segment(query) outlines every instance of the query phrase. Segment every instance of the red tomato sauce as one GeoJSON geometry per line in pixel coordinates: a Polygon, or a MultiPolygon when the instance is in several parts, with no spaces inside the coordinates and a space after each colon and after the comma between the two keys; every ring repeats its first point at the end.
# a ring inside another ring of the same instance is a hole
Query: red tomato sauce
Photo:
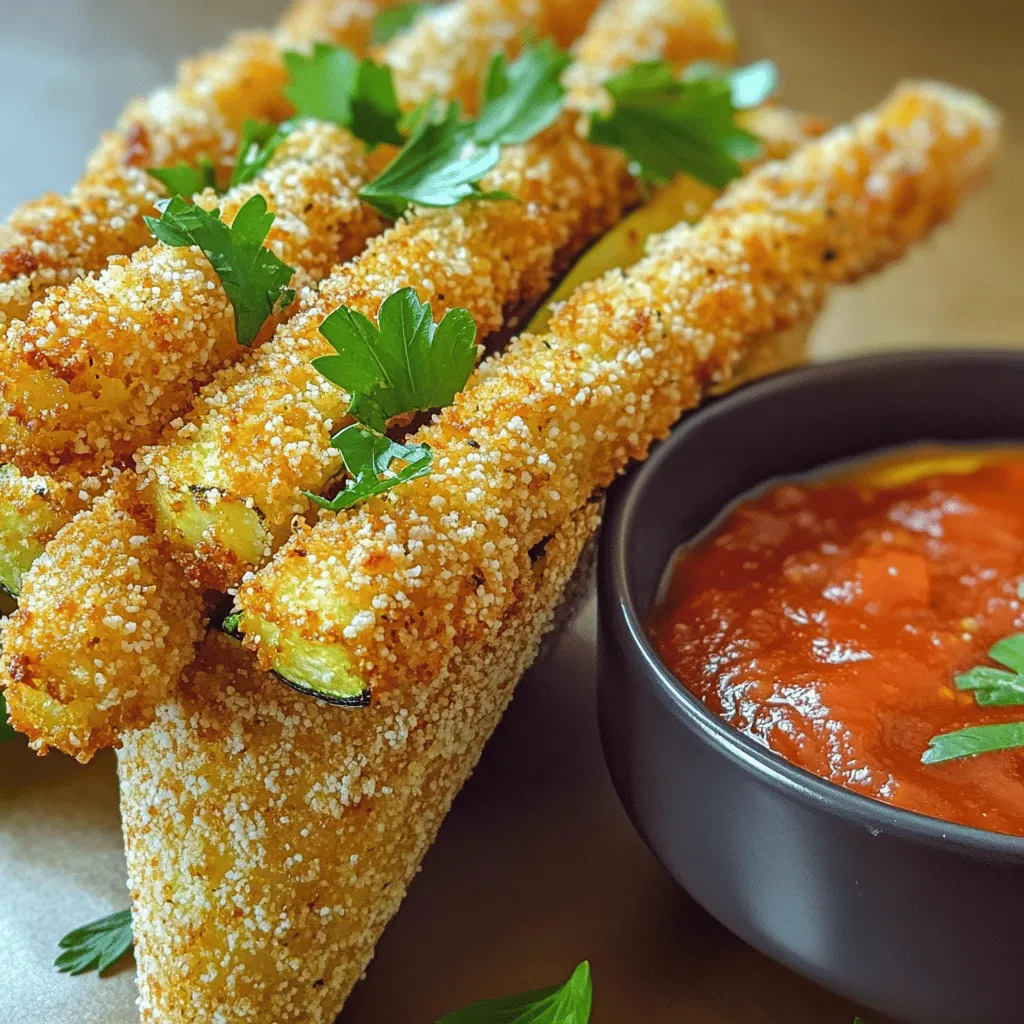
{"type": "Polygon", "coordinates": [[[986,653],[996,640],[1024,629],[1024,602],[1017,592],[1024,578],[1024,452],[1013,449],[917,451],[874,461],[818,481],[783,483],[734,507],[711,531],[679,554],[651,628],[660,654],[678,678],[718,716],[793,763],[859,793],[924,814],[993,831],[1024,835],[1024,750],[1005,750],[932,765],[920,760],[933,736],[971,726],[1024,720],[1024,706],[982,707],[954,685],[954,674],[991,662],[986,653]]]}

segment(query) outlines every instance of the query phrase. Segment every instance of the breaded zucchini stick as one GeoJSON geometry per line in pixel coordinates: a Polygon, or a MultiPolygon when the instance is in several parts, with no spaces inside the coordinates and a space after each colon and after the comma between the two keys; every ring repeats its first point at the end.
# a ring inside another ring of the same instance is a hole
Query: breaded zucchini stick
{"type": "MultiPolygon", "coordinates": [[[[162,676],[165,694],[194,655],[194,640],[202,629],[203,607],[198,595],[173,571],[156,587],[137,591],[133,623],[161,636],[161,647],[125,641],[121,608],[128,600],[124,593],[126,574],[112,571],[112,560],[124,555],[135,538],[145,538],[154,571],[159,561],[149,517],[137,508],[134,473],[124,473],[117,495],[86,512],[51,541],[47,565],[28,573],[23,583],[23,608],[11,618],[1,671],[23,686],[11,694],[11,712],[20,727],[43,715],[35,731],[28,729],[41,750],[48,742],[86,761],[98,745],[107,744],[118,723],[136,723],[139,710],[152,714],[154,685],[144,691],[132,684],[132,657],[148,663],[133,672],[149,681],[162,676]],[[85,574],[100,573],[107,585],[90,587],[75,602],[66,602],[53,586],[48,566],[69,564],[78,559],[85,574]],[[93,647],[108,653],[110,661],[72,643],[46,644],[41,638],[46,629],[56,628],[69,638],[95,637],[93,647]],[[112,551],[77,550],[90,531],[105,538],[112,551]],[[53,700],[30,699],[26,691],[35,688],[53,700]],[[56,626],[66,615],[76,620],[65,628],[56,626]],[[118,706],[122,696],[136,706],[131,710],[118,706]],[[89,672],[101,680],[97,684],[88,683],[89,672]],[[168,595],[176,586],[180,592],[172,601],[168,595]]],[[[340,300],[324,291],[306,298],[313,305],[282,328],[268,346],[279,345],[277,360],[269,364],[285,377],[276,392],[246,391],[258,403],[275,399],[292,375],[313,373],[298,360],[309,357],[310,337],[323,349],[317,326],[340,300]]],[[[420,253],[438,245],[438,285],[450,276],[453,295],[466,288],[464,259],[457,250],[469,235],[457,227],[446,241],[433,229],[434,217],[424,216],[425,229],[417,229],[418,217],[401,223],[388,234],[402,240],[400,251],[420,253]]],[[[563,249],[563,237],[573,236],[580,209],[571,205],[556,223],[561,234],[544,235],[543,219],[548,209],[541,205],[525,220],[516,221],[524,230],[514,244],[505,236],[510,251],[534,238],[527,267],[539,267],[540,280],[531,287],[542,288],[549,272],[552,245],[563,249]]],[[[560,195],[586,194],[585,210],[618,210],[613,189],[622,187],[612,176],[598,173],[605,166],[620,167],[621,160],[608,152],[609,165],[583,158],[578,176],[568,178],[560,195]]],[[[503,300],[515,297],[513,289],[523,278],[522,264],[512,264],[496,286],[497,296],[478,281],[469,282],[479,296],[475,305],[493,329],[501,324],[503,300]]],[[[501,182],[525,181],[531,156],[545,162],[551,144],[540,140],[535,147],[519,150],[507,161],[501,182]]],[[[395,267],[394,251],[385,247],[376,265],[378,280],[360,279],[377,297],[371,312],[394,287],[379,275],[395,267]]],[[[245,520],[221,522],[228,540],[240,544],[248,524],[245,520]]],[[[221,373],[246,383],[259,356],[221,373]]],[[[521,187],[525,198],[540,198],[548,178],[521,187]]],[[[227,462],[252,458],[253,452],[226,452],[227,462]]],[[[258,440],[261,450],[274,450],[265,430],[258,440]]],[[[532,18],[545,6],[531,1],[528,9],[532,18]]],[[[526,204],[485,204],[523,211],[526,204]]],[[[448,224],[460,218],[439,210],[448,224]]],[[[495,228],[503,213],[484,222],[495,228]]],[[[604,214],[591,213],[597,226],[604,214]]],[[[564,162],[557,168],[564,172],[572,165],[564,162]]]]}
{"type": "MultiPolygon", "coordinates": [[[[0,425],[0,458],[15,463],[23,472],[40,472],[57,463],[87,467],[129,457],[139,446],[155,442],[164,425],[188,407],[195,392],[222,366],[240,356],[229,299],[209,261],[197,250],[172,249],[158,242],[112,264],[102,273],[53,290],[31,310],[26,322],[13,322],[0,346],[0,394],[9,412],[0,425]]],[[[276,218],[268,243],[283,261],[297,270],[292,286],[300,288],[318,283],[335,264],[352,258],[384,224],[374,210],[358,199],[358,189],[387,163],[394,151],[382,146],[368,157],[361,142],[337,127],[309,122],[280,145],[269,168],[252,184],[233,189],[221,200],[210,191],[198,201],[208,208],[220,205],[228,222],[254,193],[263,194],[276,218]]],[[[495,12],[491,0],[460,0],[445,9],[445,21],[456,37],[445,52],[463,68],[455,87],[479,85],[489,57],[514,29],[518,37],[548,27],[565,10],[565,0],[508,0],[495,12]]],[[[436,76],[427,55],[437,29],[428,19],[420,19],[393,44],[402,51],[403,79],[414,87],[408,106],[436,76]],[[417,65],[409,61],[410,48],[421,57],[417,65]]],[[[385,63],[392,64],[391,46],[379,54],[385,63]]],[[[594,0],[584,0],[576,9],[586,12],[594,0]]],[[[260,337],[269,337],[274,327],[271,320],[260,337]]]]}
{"type": "MultiPolygon", "coordinates": [[[[768,372],[802,359],[807,333],[801,329],[763,340],[756,346],[751,359],[737,369],[737,376],[768,372]]],[[[70,720],[76,715],[79,720],[89,709],[88,702],[78,702],[72,710],[61,715],[51,701],[44,731],[37,735],[44,742],[51,736],[56,744],[65,742],[73,733],[76,746],[67,751],[82,759],[88,758],[95,748],[94,737],[104,733],[91,731],[86,722],[70,720]]],[[[792,142],[798,125],[814,133],[819,130],[818,123],[792,114],[788,116],[773,111],[770,121],[775,122],[776,140],[767,147],[783,146],[783,139],[792,142]]],[[[168,691],[173,687],[176,672],[188,659],[192,650],[187,644],[160,651],[159,661],[167,678],[166,687],[168,691]]],[[[687,190],[670,185],[662,198],[669,203],[686,199],[688,216],[695,217],[710,200],[709,196],[696,192],[682,196],[687,190]]],[[[660,199],[641,208],[622,224],[629,229],[642,232],[651,216],[657,221],[664,215],[660,199]]],[[[44,652],[37,675],[37,684],[47,690],[47,674],[53,672],[55,683],[68,677],[69,669],[58,659],[48,659],[44,652]]],[[[116,510],[103,505],[88,514],[97,519],[95,530],[108,536],[115,527],[110,521],[116,510]]],[[[124,536],[143,531],[146,525],[120,514],[117,526],[124,536]]],[[[581,270],[594,259],[605,265],[610,258],[603,241],[579,264],[581,270]]],[[[89,614],[89,607],[84,605],[69,612],[77,621],[65,627],[72,632],[79,630],[78,619],[89,614]]],[[[153,655],[147,649],[137,655],[147,663],[138,670],[149,677],[152,670],[153,655]]],[[[236,525],[239,534],[231,540],[238,545],[245,542],[247,525],[244,521],[236,525]]],[[[70,611],[65,606],[52,611],[51,620],[56,623],[70,611]]],[[[89,628],[106,630],[106,624],[93,618],[89,628]]],[[[630,248],[627,244],[619,255],[628,263],[630,248]]],[[[152,618],[158,614],[156,609],[147,606],[145,613],[152,618]]],[[[64,544],[62,537],[53,542],[53,550],[64,544]]],[[[202,612],[197,603],[193,614],[198,617],[202,612]]],[[[614,231],[607,239],[614,244],[616,240],[614,231]]],[[[126,481],[134,478],[126,474],[126,481]]]]}
{"type": "MultiPolygon", "coordinates": [[[[195,583],[224,590],[237,585],[246,571],[262,563],[286,537],[292,518],[310,508],[302,490],[324,491],[343,466],[329,439],[342,423],[348,398],[316,372],[309,360],[332,351],[318,330],[328,314],[342,304],[375,318],[383,299],[403,286],[413,286],[439,317],[451,307],[467,308],[476,321],[481,339],[502,327],[508,307],[540,298],[556,272],[590,241],[616,222],[639,194],[621,152],[586,142],[576,135],[577,111],[569,110],[546,132],[524,145],[508,149],[481,187],[510,192],[518,202],[474,202],[447,209],[418,210],[372,241],[363,254],[325,280],[315,301],[250,359],[222,372],[201,394],[184,426],[158,447],[143,450],[136,459],[141,472],[153,474],[158,526],[195,583]]],[[[682,55],[682,62],[722,52],[721,8],[711,0],[675,0],[658,7],[657,44],[682,55]]],[[[657,57],[658,52],[627,46],[623,35],[608,47],[608,61],[594,77],[602,79],[638,57],[657,57]]],[[[616,11],[624,34],[632,28],[637,39],[648,39],[650,25],[635,26],[631,0],[616,0],[600,22],[606,39],[607,19],[616,11]]],[[[591,44],[588,31],[579,44],[600,65],[604,51],[591,44]]],[[[577,110],[593,102],[589,87],[573,97],[577,110]]]]}
{"type": "Polygon", "coordinates": [[[2,623],[3,665],[7,704],[12,724],[27,735],[32,746],[44,753],[48,744],[88,760],[95,746],[111,745],[122,730],[150,721],[152,705],[166,697],[165,656],[176,650],[191,650],[202,639],[204,623],[201,598],[187,586],[178,568],[162,554],[150,531],[144,530],[145,511],[137,511],[129,473],[59,532],[59,544],[51,544],[35,562],[23,588],[15,614],[2,623]],[[52,614],[56,607],[76,609],[65,629],[54,629],[52,614]],[[59,678],[49,669],[55,664],[61,667],[59,678]]]}
{"type": "Polygon", "coordinates": [[[141,1016],[144,1023],[220,1020],[224,1024],[330,1024],[369,961],[380,934],[398,906],[457,791],[468,776],[509,700],[516,682],[533,657],[586,541],[595,532],[599,508],[592,504],[563,527],[521,582],[518,604],[499,635],[477,649],[466,650],[452,670],[421,686],[389,694],[376,706],[355,714],[291,692],[273,676],[259,673],[241,645],[219,634],[209,633],[195,666],[149,728],[128,734],[119,756],[121,805],[133,906],[141,1016]]]}
{"type": "MultiPolygon", "coordinates": [[[[216,370],[245,352],[236,339],[234,312],[215,268],[199,249],[174,248],[157,241],[129,256],[115,257],[102,272],[50,290],[31,310],[25,321],[12,321],[0,343],[0,395],[8,413],[0,422],[0,457],[26,472],[46,472],[51,465],[72,465],[83,471],[128,458],[140,445],[154,442],[168,422],[188,407],[197,388],[211,379],[216,370]]],[[[222,198],[210,190],[195,199],[206,209],[220,208],[228,224],[253,195],[262,195],[275,218],[266,245],[296,271],[291,286],[301,288],[317,284],[338,260],[353,257],[384,224],[374,210],[359,200],[356,192],[373,175],[364,144],[338,126],[306,121],[279,146],[270,165],[253,182],[233,188],[222,198]]],[[[257,342],[269,336],[288,311],[266,323],[257,342]]]]}
{"type": "Polygon", "coordinates": [[[145,169],[190,162],[204,154],[226,170],[237,146],[239,129],[246,118],[285,119],[294,111],[281,92],[287,80],[281,51],[324,38],[361,52],[366,49],[374,16],[389,0],[318,0],[300,4],[277,33],[236,34],[222,49],[183,64],[176,84],[130,104],[123,113],[117,130],[106,134],[90,159],[84,176],[66,196],[50,193],[18,207],[0,234],[0,327],[11,319],[25,317],[30,307],[52,285],[69,283],[85,273],[102,268],[109,255],[129,254],[152,240],[143,218],[166,192],[145,169]]]}
{"type": "Polygon", "coordinates": [[[524,336],[491,361],[435,422],[413,436],[433,449],[433,472],[340,515],[324,515],[315,528],[300,527],[274,560],[239,591],[243,629],[265,665],[299,681],[329,676],[341,690],[371,687],[376,693],[432,678],[444,670],[457,650],[476,644],[499,628],[533,548],[649,447],[770,333],[813,318],[833,284],[855,280],[889,263],[951,214],[987,171],[998,143],[999,121],[993,109],[976,97],[943,85],[905,84],[879,108],[732,185],[697,226],[680,226],[663,235],[646,258],[625,274],[618,270],[582,288],[553,316],[547,336],[524,336]]]}

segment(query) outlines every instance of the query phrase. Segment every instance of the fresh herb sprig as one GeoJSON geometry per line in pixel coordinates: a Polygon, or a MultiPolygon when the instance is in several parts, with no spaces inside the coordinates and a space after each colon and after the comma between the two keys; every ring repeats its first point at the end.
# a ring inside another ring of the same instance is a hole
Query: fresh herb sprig
{"type": "Polygon", "coordinates": [[[348,129],[371,149],[382,143],[402,145],[406,136],[401,130],[402,113],[399,108],[391,70],[367,57],[359,58],[345,47],[318,42],[308,54],[290,50],[283,55],[290,80],[284,91],[297,110],[292,118],[279,125],[260,119],[245,120],[234,169],[226,189],[219,188],[214,162],[202,155],[195,166],[182,162],[172,167],[148,169],[148,173],[165,185],[171,195],[187,199],[209,187],[222,194],[231,188],[251,181],[268,166],[282,142],[293,132],[300,121],[308,119],[323,121],[348,129]]]}
{"type": "Polygon", "coordinates": [[[125,955],[133,944],[131,911],[126,909],[77,928],[67,934],[59,941],[60,953],[54,963],[58,970],[73,975],[78,975],[94,969],[101,975],[125,955]]]}
{"type": "Polygon", "coordinates": [[[438,9],[441,5],[437,3],[418,2],[418,0],[409,0],[409,2],[399,3],[393,6],[383,8],[376,16],[371,29],[371,43],[375,45],[385,44],[408,30],[419,17],[438,9]]]}
{"type": "Polygon", "coordinates": [[[476,361],[476,325],[466,309],[450,309],[436,325],[429,303],[421,303],[414,289],[408,286],[390,295],[381,306],[376,324],[362,313],[343,306],[333,312],[319,328],[337,354],[314,358],[312,366],[327,380],[349,393],[348,415],[356,421],[338,432],[330,443],[340,454],[351,479],[331,502],[308,491],[305,495],[323,510],[337,511],[430,472],[432,454],[426,445],[404,445],[393,441],[384,434],[388,420],[404,413],[447,407],[468,380],[476,361]]]}
{"type": "Polygon", "coordinates": [[[371,149],[382,143],[401,145],[405,139],[400,130],[401,115],[390,68],[376,63],[369,57],[360,58],[344,47],[318,42],[310,53],[288,52],[284,57],[290,80],[284,94],[296,106],[295,120],[312,119],[334,124],[349,130],[371,149]]]}
{"type": "MultiPolygon", "coordinates": [[[[990,659],[1005,667],[976,666],[954,677],[957,690],[973,692],[976,703],[980,706],[1024,706],[1024,634],[1015,634],[999,640],[988,652],[990,659]]],[[[922,757],[922,763],[931,764],[993,752],[1024,747],[1024,722],[1011,722],[968,727],[932,737],[922,757]]]]}
{"type": "Polygon", "coordinates": [[[575,970],[568,980],[562,985],[508,997],[479,1002],[444,1016],[435,1024],[588,1024],[591,1015],[593,992],[589,962],[584,961],[575,970]]]}
{"type": "Polygon", "coordinates": [[[190,198],[208,188],[212,188],[218,191],[216,165],[207,156],[200,156],[196,166],[183,162],[171,167],[147,169],[149,174],[164,185],[171,196],[190,198]]]}
{"type": "Polygon", "coordinates": [[[251,346],[266,320],[292,303],[295,293],[288,285],[295,272],[264,245],[274,218],[261,194],[253,195],[241,208],[230,226],[221,220],[219,208],[210,211],[188,203],[179,196],[160,203],[160,218],[146,217],[146,222],[157,239],[172,247],[198,246],[209,260],[219,277],[235,312],[236,334],[240,345],[251,346]]]}
{"type": "Polygon", "coordinates": [[[481,111],[477,119],[464,119],[457,103],[431,102],[419,113],[412,133],[400,152],[378,177],[360,190],[360,197],[388,218],[397,219],[413,204],[435,207],[453,206],[466,199],[512,199],[507,193],[480,190],[480,180],[498,164],[502,147],[523,143],[553,123],[565,105],[565,90],[560,78],[571,58],[548,39],[526,47],[511,66],[503,54],[493,56],[484,83],[481,111]]]}
{"type": "Polygon", "coordinates": [[[603,83],[613,102],[609,112],[595,112],[590,116],[589,141],[622,149],[637,175],[662,185],[678,173],[685,173],[714,188],[721,188],[742,174],[741,160],[755,158],[761,151],[758,137],[737,123],[738,112],[762,104],[776,89],[777,79],[774,63],[764,60],[738,70],[725,71],[705,61],[694,65],[679,79],[670,64],[664,61],[640,62],[603,83]]]}

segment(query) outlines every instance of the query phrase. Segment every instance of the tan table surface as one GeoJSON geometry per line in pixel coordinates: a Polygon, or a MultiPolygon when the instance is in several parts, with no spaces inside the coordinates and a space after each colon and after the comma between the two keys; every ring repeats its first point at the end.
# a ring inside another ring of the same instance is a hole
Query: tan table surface
{"type": "MultiPolygon", "coordinates": [[[[425,1024],[465,1001],[556,981],[584,956],[592,959],[596,985],[595,1024],[630,1021],[665,1024],[850,1024],[857,1009],[761,957],[730,936],[678,889],[632,832],[611,791],[598,748],[592,695],[594,617],[592,608],[565,634],[553,655],[530,674],[449,820],[339,1024],[425,1024]]],[[[1024,78],[1020,64],[1024,7],[1018,0],[732,0],[748,56],[773,56],[783,69],[785,100],[839,119],[875,101],[901,76],[934,76],[971,86],[1003,105],[1008,114],[1006,151],[996,180],[957,222],[895,270],[837,297],[816,333],[815,352],[822,356],[907,345],[1024,343],[1024,214],[1024,78]]],[[[0,0],[0,212],[48,187],[67,188],[101,128],[112,120],[128,95],[166,79],[178,58],[220,40],[231,27],[274,17],[278,0],[0,0]]],[[[106,979],[58,977],[50,969],[56,938],[70,927],[126,904],[113,760],[105,755],[83,770],[58,755],[41,761],[8,744],[0,752],[0,1013],[27,1024],[70,1021],[121,1024],[136,1020],[131,969],[106,979]]]]}

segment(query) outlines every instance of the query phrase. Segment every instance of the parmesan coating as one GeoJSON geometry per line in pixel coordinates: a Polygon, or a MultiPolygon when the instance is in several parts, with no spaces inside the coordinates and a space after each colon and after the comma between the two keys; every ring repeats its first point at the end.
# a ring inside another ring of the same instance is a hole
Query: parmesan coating
{"type": "Polygon", "coordinates": [[[300,46],[316,39],[329,39],[361,52],[366,49],[373,18],[383,4],[366,0],[319,0],[302,5],[302,15],[287,19],[278,34],[248,33],[235,35],[222,49],[183,64],[176,84],[130,104],[123,113],[117,130],[106,134],[89,161],[85,175],[66,196],[51,193],[21,205],[8,220],[0,245],[0,326],[14,318],[24,318],[33,302],[54,284],[67,284],[88,272],[101,269],[109,256],[132,253],[152,239],[142,218],[165,193],[161,185],[146,173],[146,168],[168,166],[206,155],[226,170],[237,148],[239,128],[247,117],[281,121],[294,111],[281,92],[288,79],[281,55],[282,47],[300,46]]]}
{"type": "Polygon", "coordinates": [[[942,85],[906,84],[877,110],[733,184],[694,228],[683,224],[661,236],[641,263],[582,286],[554,315],[544,338],[525,336],[482,368],[474,382],[413,439],[433,449],[433,473],[339,515],[324,515],[314,528],[300,527],[271,563],[239,590],[243,628],[267,667],[275,663],[275,638],[303,643],[306,659],[322,644],[377,692],[435,676],[454,655],[499,624],[514,598],[523,552],[538,544],[652,444],[771,333],[812,319],[834,283],[853,281],[899,257],[910,244],[948,217],[989,168],[998,142],[999,118],[982,100],[942,85]]]}
{"type": "MultiPolygon", "coordinates": [[[[155,441],[166,424],[189,405],[196,389],[243,351],[236,340],[234,312],[216,271],[199,248],[183,249],[156,243],[127,257],[115,257],[102,273],[51,289],[32,309],[26,321],[13,321],[0,344],[0,395],[9,413],[0,423],[0,456],[26,471],[45,471],[54,464],[73,464],[82,470],[130,457],[138,446],[155,441]]],[[[264,196],[269,210],[277,215],[266,244],[296,272],[291,286],[299,288],[317,284],[338,260],[352,257],[384,224],[375,212],[357,198],[358,189],[370,178],[372,164],[362,143],[340,127],[307,121],[279,147],[270,165],[257,179],[218,198],[211,189],[197,200],[208,209],[220,207],[225,221],[231,222],[243,204],[257,194],[264,196]]],[[[258,341],[270,335],[284,313],[268,321],[258,341]]]]}
{"type": "MultiPolygon", "coordinates": [[[[468,0],[465,17],[457,15],[455,5],[448,3],[422,15],[415,32],[403,33],[389,48],[389,63],[393,70],[399,95],[415,104],[426,101],[433,95],[447,96],[459,101],[466,111],[475,112],[479,105],[481,86],[492,53],[503,52],[512,60],[529,39],[550,38],[563,48],[569,46],[583,31],[598,4],[596,0],[468,0]],[[464,40],[485,34],[490,40],[490,46],[467,51],[464,40]]],[[[603,45],[589,47],[598,59],[606,52],[603,45]]],[[[689,0],[694,5],[705,8],[711,0],[689,0]]],[[[606,6],[610,12],[617,6],[613,3],[606,6]]]]}
{"type": "MultiPolygon", "coordinates": [[[[61,442],[59,431],[79,423],[79,433],[64,441],[59,451],[79,455],[98,436],[92,448],[96,458],[122,457],[147,430],[155,430],[174,413],[162,407],[153,395],[178,394],[184,401],[187,389],[176,383],[179,365],[202,344],[214,354],[204,358],[203,367],[217,355],[216,339],[225,339],[229,354],[238,355],[228,302],[203,257],[193,252],[157,246],[152,250],[163,259],[178,259],[193,277],[193,286],[186,286],[186,275],[179,272],[168,286],[169,301],[175,305],[165,319],[181,321],[160,335],[150,349],[138,350],[142,340],[133,328],[140,320],[160,326],[164,318],[160,316],[147,278],[135,304],[122,279],[107,290],[123,307],[134,308],[135,316],[123,325],[121,345],[111,345],[112,331],[109,320],[89,337],[109,348],[106,360],[110,367],[102,381],[110,395],[101,395],[110,420],[120,424],[121,434],[112,438],[109,426],[99,420],[95,404],[75,420],[66,403],[53,402],[54,416],[46,422],[46,429],[32,432],[53,452],[61,442]],[[204,342],[200,327],[209,322],[215,340],[204,342]],[[168,381],[156,380],[156,374],[166,364],[168,381]],[[140,397],[133,399],[131,384],[135,383],[140,397]],[[111,353],[120,353],[120,361],[113,364],[111,353]]],[[[152,630],[161,637],[161,646],[121,647],[121,625],[116,616],[95,616],[92,604],[57,602],[49,613],[49,629],[61,628],[66,636],[91,636],[94,648],[118,652],[117,674],[129,675],[125,659],[139,658],[138,675],[147,682],[144,690],[121,686],[114,696],[91,687],[74,660],[66,660],[62,651],[52,652],[45,669],[25,678],[25,684],[43,695],[30,704],[27,696],[15,694],[19,724],[31,722],[34,713],[41,715],[33,733],[38,743],[48,742],[85,759],[100,745],[109,744],[119,721],[137,725],[173,686],[180,671],[193,657],[195,623],[202,618],[201,600],[175,569],[136,602],[152,630]],[[75,720],[73,729],[54,716],[52,702],[70,707],[75,720]],[[103,714],[92,712],[97,699],[104,701],[103,714]],[[138,707],[120,706],[120,698],[138,707]],[[65,616],[76,621],[59,625],[65,616]],[[179,629],[175,619],[180,617],[185,625],[179,629]]],[[[107,536],[112,528],[131,521],[131,531],[156,549],[150,522],[122,502],[104,504],[79,516],[77,531],[58,534],[49,545],[50,562],[73,564],[82,536],[107,536]]],[[[135,556],[123,546],[106,553],[104,603],[112,607],[127,602],[126,588],[134,578],[128,570],[116,571],[119,561],[135,556]]],[[[311,224],[325,223],[324,232],[337,230],[339,200],[329,183],[318,197],[300,196],[293,206],[304,209],[311,201],[316,208],[311,224]]],[[[16,616],[9,626],[9,649],[27,652],[41,647],[41,633],[29,634],[30,619],[16,616]]],[[[317,180],[330,169],[319,150],[308,161],[309,140],[293,138],[288,141],[317,180]]],[[[73,354],[81,379],[97,381],[97,348],[73,354]]],[[[467,54],[490,47],[490,36],[482,27],[480,37],[464,34],[462,44],[467,54]]],[[[43,601],[43,569],[28,572],[24,591],[43,601]]],[[[436,241],[434,234],[416,235],[404,224],[393,230],[400,238],[413,237],[421,252],[436,241]]],[[[501,181],[525,178],[523,164],[530,154],[524,151],[511,161],[501,181]]],[[[352,188],[342,190],[359,216],[376,219],[376,215],[354,200],[352,188]]],[[[233,462],[254,455],[240,450],[224,452],[225,472],[233,462]]],[[[268,444],[266,430],[244,442],[264,451],[268,444]]],[[[608,189],[596,189],[589,206],[599,208],[605,203],[608,189]]],[[[487,308],[496,327],[501,321],[501,298],[487,308]]],[[[105,280],[108,274],[79,284],[83,294],[105,280]]],[[[338,130],[321,126],[310,131],[332,134],[336,138],[350,138],[338,130]]],[[[51,384],[63,384],[70,362],[51,378],[51,384]]],[[[232,379],[245,379],[251,362],[242,363],[232,379]]],[[[189,501],[206,499],[201,489],[186,491],[189,501]]],[[[151,262],[149,249],[128,263],[151,262]]],[[[305,300],[319,310],[314,292],[307,290],[305,300]]],[[[233,524],[233,537],[245,532],[245,522],[233,524]]],[[[282,219],[283,228],[300,219],[298,213],[282,219]]],[[[532,242],[525,229],[517,243],[525,246],[532,242]]],[[[70,303],[59,303],[58,309],[71,318],[70,303]]],[[[303,336],[283,330],[277,336],[293,339],[303,336]]],[[[455,10],[471,11],[469,3],[455,4],[455,10]]],[[[129,489],[135,474],[125,474],[125,489],[129,489]]],[[[544,142],[529,153],[546,154],[544,142]]],[[[509,277],[518,281],[522,271],[509,271],[509,277]]],[[[291,182],[291,173],[278,175],[282,182],[291,182]]],[[[330,259],[309,265],[325,269],[330,259]]],[[[382,290],[372,311],[390,291],[382,290]]],[[[534,18],[545,5],[531,7],[534,18]]],[[[294,352],[285,353],[289,363],[297,358],[294,352]]],[[[529,199],[534,194],[527,186],[522,193],[529,199]]],[[[25,464],[24,447],[19,450],[19,461],[25,464]]],[[[303,231],[295,229],[296,247],[303,231]]],[[[96,665],[102,674],[110,675],[105,666],[96,665]]],[[[13,418],[0,429],[10,431],[13,418]]],[[[542,220],[537,213],[526,224],[542,220]]],[[[567,214],[570,221],[577,216],[574,209],[567,214]]],[[[10,665],[8,674],[15,676],[16,666],[10,665]]],[[[592,188],[587,178],[580,187],[592,188]]],[[[77,336],[84,339],[87,332],[81,329],[77,336]]],[[[378,263],[386,272],[389,263],[378,263]]],[[[540,256],[551,259],[547,249],[540,256]]],[[[454,245],[448,252],[459,255],[454,245]]],[[[542,229],[530,227],[539,236],[542,229]]]]}
{"type": "MultiPolygon", "coordinates": [[[[450,308],[463,307],[472,313],[481,339],[503,327],[508,309],[540,299],[555,274],[588,243],[616,222],[638,195],[621,152],[587,143],[576,135],[577,111],[569,110],[546,132],[522,146],[508,148],[482,188],[509,191],[518,201],[465,203],[450,209],[416,210],[370,244],[362,255],[324,280],[317,298],[250,359],[224,370],[201,394],[184,426],[158,446],[136,456],[140,472],[153,474],[158,526],[195,583],[224,590],[236,585],[248,569],[263,562],[286,537],[292,518],[310,508],[302,491],[324,491],[343,466],[329,441],[342,422],[348,397],[313,370],[310,359],[333,351],[318,330],[327,315],[342,304],[375,318],[382,300],[401,287],[413,286],[438,318],[450,308]],[[253,539],[243,548],[236,542],[239,535],[253,539]]],[[[692,24],[684,17],[657,39],[689,60],[719,52],[720,40],[702,16],[692,24]]],[[[631,0],[614,0],[625,31],[631,26],[631,0]]],[[[679,0],[683,10],[707,11],[709,3],[679,0]]],[[[586,34],[580,43],[600,65],[601,49],[589,46],[586,34]]],[[[611,47],[613,65],[622,58],[622,46],[611,47]]]]}
{"type": "Polygon", "coordinates": [[[138,502],[131,473],[125,473],[92,507],[65,526],[25,576],[17,610],[3,623],[0,685],[5,686],[11,723],[29,737],[31,747],[43,753],[50,745],[86,762],[99,747],[114,744],[121,730],[146,725],[182,669],[191,662],[205,625],[204,605],[154,541],[145,505],[138,502]]]}
{"type": "Polygon", "coordinates": [[[261,674],[238,643],[212,632],[174,698],[160,707],[150,728],[128,734],[119,755],[121,801],[133,910],[141,1015],[144,1024],[218,1021],[222,1024],[330,1024],[371,958],[378,937],[397,908],[455,795],[467,778],[547,629],[584,544],[597,530],[598,508],[592,504],[570,519],[522,579],[516,607],[496,633],[425,685],[394,692],[363,712],[346,711],[292,692],[273,676],[261,674]]]}

